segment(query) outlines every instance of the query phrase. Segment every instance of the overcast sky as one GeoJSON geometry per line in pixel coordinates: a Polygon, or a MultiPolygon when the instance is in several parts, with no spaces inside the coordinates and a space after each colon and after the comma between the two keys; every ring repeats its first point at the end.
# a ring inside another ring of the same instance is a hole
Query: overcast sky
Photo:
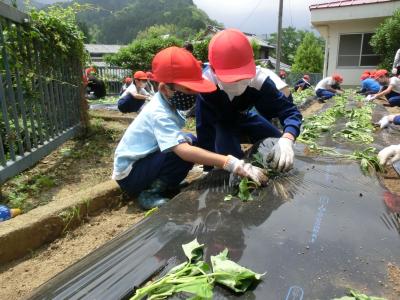
{"type": "MultiPolygon", "coordinates": [[[[230,27],[237,28],[243,31],[258,34],[277,32],[278,12],[279,0],[193,0],[197,7],[203,10],[213,19],[223,24],[228,28],[230,27]]],[[[330,2],[325,0],[283,0],[283,27],[293,26],[299,29],[311,29],[309,5],[317,3],[330,2]]]]}

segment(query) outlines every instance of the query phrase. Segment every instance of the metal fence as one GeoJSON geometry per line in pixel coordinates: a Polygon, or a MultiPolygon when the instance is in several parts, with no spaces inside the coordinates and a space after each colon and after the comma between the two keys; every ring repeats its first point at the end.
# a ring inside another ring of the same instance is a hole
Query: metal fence
{"type": "Polygon", "coordinates": [[[296,82],[302,78],[304,74],[308,74],[310,77],[310,84],[314,86],[322,79],[323,75],[322,73],[294,73],[292,72],[287,74],[286,83],[290,86],[294,86],[296,82]]]}
{"type": "Polygon", "coordinates": [[[103,80],[105,82],[107,95],[116,95],[120,93],[123,83],[123,79],[128,76],[132,76],[132,71],[128,69],[125,69],[117,67],[96,67],[98,74],[99,78],[103,80]]]}
{"type": "Polygon", "coordinates": [[[72,57],[64,58],[55,51],[51,53],[43,51],[45,44],[38,39],[25,39],[23,34],[29,27],[29,16],[4,3],[0,2],[0,120],[0,184],[28,168],[77,133],[80,125],[81,73],[82,66],[78,58],[72,57]]]}

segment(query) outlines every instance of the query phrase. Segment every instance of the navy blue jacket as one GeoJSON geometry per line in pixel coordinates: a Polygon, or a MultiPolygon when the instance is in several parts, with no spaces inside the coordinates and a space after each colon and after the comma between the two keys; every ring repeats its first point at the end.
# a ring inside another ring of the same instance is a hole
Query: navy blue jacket
{"type": "Polygon", "coordinates": [[[304,90],[311,87],[311,84],[307,82],[301,78],[301,79],[296,82],[294,86],[295,91],[296,90],[300,87],[302,87],[302,90],[304,90]]]}
{"type": "Polygon", "coordinates": [[[235,124],[235,122],[240,122],[244,115],[251,114],[250,110],[255,107],[261,116],[268,120],[275,117],[279,118],[284,132],[288,132],[297,137],[300,133],[300,129],[302,122],[302,116],[297,107],[281,92],[276,87],[273,81],[268,76],[264,81],[259,90],[249,86],[242,95],[236,97],[231,101],[226,93],[218,88],[215,92],[201,94],[196,105],[196,127],[199,146],[205,149],[212,151],[214,147],[215,130],[214,125],[216,123],[235,124]]]}

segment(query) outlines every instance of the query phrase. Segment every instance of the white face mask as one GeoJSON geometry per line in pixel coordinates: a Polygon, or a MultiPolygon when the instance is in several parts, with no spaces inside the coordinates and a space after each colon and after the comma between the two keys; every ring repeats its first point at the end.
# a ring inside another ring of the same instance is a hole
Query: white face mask
{"type": "Polygon", "coordinates": [[[217,80],[217,83],[220,89],[226,92],[230,100],[232,101],[234,97],[243,94],[246,89],[249,85],[251,80],[249,79],[245,79],[231,83],[228,83],[222,82],[219,80],[217,80]]]}

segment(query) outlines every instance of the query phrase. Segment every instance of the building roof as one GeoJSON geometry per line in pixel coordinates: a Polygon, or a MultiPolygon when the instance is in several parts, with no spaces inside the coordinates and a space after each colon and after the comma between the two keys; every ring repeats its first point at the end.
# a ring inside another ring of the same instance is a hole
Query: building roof
{"type": "MultiPolygon", "coordinates": [[[[270,44],[266,41],[262,39],[256,35],[251,33],[243,32],[246,36],[250,42],[252,41],[256,42],[259,46],[267,48],[273,49],[277,48],[275,46],[270,44]]],[[[206,34],[208,33],[212,33],[214,34],[220,31],[224,30],[225,29],[220,27],[209,25],[208,25],[206,34]]]]}
{"type": "MultiPolygon", "coordinates": [[[[271,69],[275,69],[276,63],[276,58],[269,56],[269,58],[265,59],[258,59],[257,62],[262,63],[262,64],[267,66],[267,68],[271,69]]],[[[290,72],[291,70],[291,66],[286,64],[282,62],[280,62],[280,68],[281,70],[285,70],[286,72],[290,72]]]]}
{"type": "Polygon", "coordinates": [[[310,10],[320,9],[333,8],[341,7],[356,6],[369,4],[373,4],[387,2],[398,1],[396,0],[344,0],[342,1],[333,1],[322,3],[314,4],[309,7],[310,10]]]}
{"type": "Polygon", "coordinates": [[[85,44],[85,49],[90,53],[116,53],[124,45],[115,45],[97,44],[85,44]]]}

